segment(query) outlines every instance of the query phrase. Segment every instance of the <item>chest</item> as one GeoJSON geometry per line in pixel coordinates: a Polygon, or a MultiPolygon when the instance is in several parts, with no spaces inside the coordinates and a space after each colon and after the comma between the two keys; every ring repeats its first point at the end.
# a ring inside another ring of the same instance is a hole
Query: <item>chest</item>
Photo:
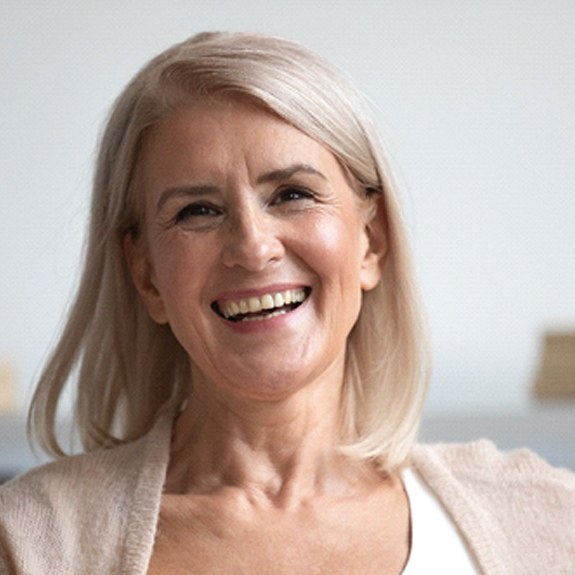
{"type": "Polygon", "coordinates": [[[156,541],[149,569],[149,575],[238,574],[259,575],[305,573],[310,575],[328,573],[335,575],[355,573],[385,575],[398,575],[405,565],[409,551],[409,514],[394,508],[381,517],[371,509],[359,506],[335,506],[331,509],[300,509],[296,511],[237,512],[210,507],[204,508],[183,505],[178,510],[169,504],[162,507],[156,541]]]}

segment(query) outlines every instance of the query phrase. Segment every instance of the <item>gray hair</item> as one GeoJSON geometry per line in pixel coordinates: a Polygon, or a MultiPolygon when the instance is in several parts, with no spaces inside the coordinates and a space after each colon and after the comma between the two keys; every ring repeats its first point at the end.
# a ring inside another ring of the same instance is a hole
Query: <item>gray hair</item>
{"type": "Polygon", "coordinates": [[[41,376],[30,408],[29,427],[50,454],[64,455],[56,434],[56,416],[62,393],[69,381],[75,386],[75,422],[85,451],[136,439],[151,429],[163,405],[181,403],[191,390],[189,359],[168,326],[156,324],[149,316],[133,285],[123,251],[123,239],[127,233],[137,234],[141,224],[142,202],[135,184],[140,147],[147,130],[185,105],[210,97],[245,97],[270,111],[328,148],[367,194],[379,194],[379,216],[385,227],[388,247],[379,284],[364,295],[360,315],[348,339],[342,417],[344,424],[343,450],[356,457],[373,460],[383,471],[391,471],[405,462],[416,436],[428,379],[428,356],[426,332],[395,181],[365,100],[338,69],[302,46],[279,38],[249,34],[202,33],[176,45],[156,57],[139,72],[115,102],[100,143],[93,188],[91,218],[82,279],[63,332],[41,376]]]}

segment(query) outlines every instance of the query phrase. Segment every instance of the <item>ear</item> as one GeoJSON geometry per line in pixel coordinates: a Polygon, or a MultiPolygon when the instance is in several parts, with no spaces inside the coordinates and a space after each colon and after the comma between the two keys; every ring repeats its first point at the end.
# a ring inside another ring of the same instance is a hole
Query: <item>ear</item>
{"type": "Polygon", "coordinates": [[[149,314],[154,321],[159,324],[164,324],[168,323],[166,311],[161,295],[154,282],[153,271],[148,251],[142,239],[134,237],[132,233],[128,232],[124,237],[123,245],[125,258],[134,284],[149,314]]]}
{"type": "Polygon", "coordinates": [[[372,289],[378,284],[381,279],[383,262],[386,255],[388,246],[387,235],[387,229],[384,210],[381,196],[377,196],[370,200],[372,203],[366,211],[364,227],[364,252],[360,272],[361,287],[363,291],[368,291],[372,289]]]}

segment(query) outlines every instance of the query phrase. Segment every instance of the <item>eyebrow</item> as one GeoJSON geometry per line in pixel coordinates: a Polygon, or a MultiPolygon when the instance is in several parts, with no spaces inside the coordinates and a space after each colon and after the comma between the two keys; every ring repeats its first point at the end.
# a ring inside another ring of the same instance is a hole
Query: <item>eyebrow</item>
{"type": "MultiPolygon", "coordinates": [[[[192,185],[190,186],[178,186],[169,188],[162,192],[158,200],[156,207],[158,213],[170,199],[184,197],[196,197],[209,195],[213,195],[219,192],[219,187],[210,185],[192,185]]],[[[319,177],[327,181],[326,176],[321,172],[309,164],[301,163],[297,163],[287,167],[270,171],[263,174],[257,178],[256,183],[259,184],[282,181],[287,179],[299,173],[303,173],[319,177]]]]}
{"type": "Polygon", "coordinates": [[[309,164],[297,163],[284,168],[272,171],[262,174],[257,180],[257,184],[279,181],[287,179],[300,172],[307,174],[318,176],[325,180],[327,179],[324,174],[309,164]]]}

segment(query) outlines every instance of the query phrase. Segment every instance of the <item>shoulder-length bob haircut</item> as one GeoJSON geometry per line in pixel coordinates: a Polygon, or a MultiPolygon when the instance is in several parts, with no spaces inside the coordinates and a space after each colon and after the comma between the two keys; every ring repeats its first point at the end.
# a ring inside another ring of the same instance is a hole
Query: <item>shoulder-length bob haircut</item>
{"type": "Polygon", "coordinates": [[[428,359],[426,330],[412,269],[410,252],[393,176],[366,103],[341,72],[317,55],[288,40],[249,34],[202,33],[176,45],[154,58],[136,75],[116,101],[101,138],[94,179],[90,223],[82,278],[61,337],[42,373],[30,407],[29,428],[44,449],[53,455],[64,455],[55,427],[62,393],[69,383],[74,389],[74,421],[84,450],[88,451],[136,439],[152,428],[163,406],[172,404],[174,409],[189,395],[191,383],[189,359],[169,328],[151,320],[133,284],[122,249],[126,234],[137,235],[142,218],[136,175],[142,140],[151,127],[181,108],[210,97],[247,98],[291,124],[329,149],[356,181],[358,193],[377,196],[378,212],[387,234],[387,251],[382,266],[382,279],[376,288],[364,294],[360,316],[348,339],[344,395],[342,402],[342,448],[349,454],[374,461],[385,472],[403,465],[415,439],[427,385],[428,359]]]}

